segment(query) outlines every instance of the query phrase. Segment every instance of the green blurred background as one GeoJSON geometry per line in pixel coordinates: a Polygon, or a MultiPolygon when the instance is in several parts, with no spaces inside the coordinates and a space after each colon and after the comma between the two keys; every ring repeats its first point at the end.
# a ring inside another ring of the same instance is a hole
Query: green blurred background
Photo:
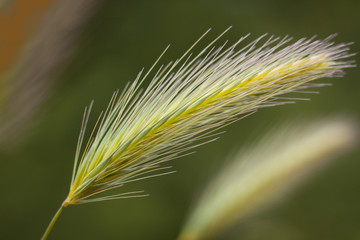
{"type": "MultiPolygon", "coordinates": [[[[171,47],[161,62],[166,63],[177,58],[203,33],[209,28],[213,29],[203,42],[199,44],[199,49],[232,24],[233,28],[224,38],[233,41],[250,32],[253,39],[265,33],[278,36],[290,35],[296,39],[316,35],[321,39],[337,32],[336,42],[355,42],[350,52],[360,52],[360,23],[359,19],[360,1],[341,0],[269,1],[264,0],[242,1],[229,0],[165,1],[126,1],[114,0],[104,2],[87,25],[76,45],[76,52],[67,65],[49,99],[42,107],[41,111],[32,119],[33,125],[19,144],[9,150],[0,151],[1,164],[0,173],[1,182],[0,239],[39,239],[56,210],[66,196],[70,182],[76,143],[80,127],[84,107],[94,98],[95,103],[90,122],[94,123],[98,114],[104,109],[115,89],[123,89],[127,82],[133,80],[142,67],[148,69],[166,46],[171,42],[171,47]]],[[[177,173],[132,184],[125,189],[144,190],[152,196],[145,198],[120,200],[67,207],[57,222],[49,239],[175,239],[192,203],[204,185],[214,174],[228,155],[247,142],[254,141],[274,125],[296,118],[312,119],[333,114],[349,114],[360,120],[359,100],[360,76],[358,68],[347,69],[345,78],[325,80],[334,86],[321,88],[321,94],[310,96],[313,100],[261,110],[257,113],[227,128],[220,140],[197,149],[196,154],[171,162],[177,173]]],[[[262,239],[329,240],[360,239],[360,152],[358,146],[354,151],[340,158],[280,204],[233,228],[218,239],[229,239],[258,240],[262,239]]],[[[359,64],[360,60],[356,55],[355,59],[359,64]]]]}

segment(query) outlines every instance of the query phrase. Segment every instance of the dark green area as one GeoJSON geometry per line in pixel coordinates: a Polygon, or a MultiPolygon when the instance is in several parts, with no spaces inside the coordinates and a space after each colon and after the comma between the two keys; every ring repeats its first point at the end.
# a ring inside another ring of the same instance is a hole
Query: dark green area
{"type": "MultiPolygon", "coordinates": [[[[0,174],[1,182],[0,239],[39,239],[56,210],[66,196],[70,182],[76,143],[84,107],[94,98],[95,102],[90,124],[95,122],[96,116],[104,109],[114,90],[123,88],[127,82],[133,80],[142,67],[149,68],[168,43],[173,44],[161,63],[178,58],[210,26],[213,30],[199,47],[203,46],[232,24],[233,28],[224,38],[234,41],[241,36],[251,32],[253,40],[264,33],[279,36],[292,35],[295,39],[317,35],[322,38],[337,32],[336,42],[354,42],[351,52],[360,52],[360,23],[359,18],[360,2],[356,0],[302,1],[229,0],[173,1],[126,1],[112,0],[105,3],[88,25],[78,44],[77,52],[43,110],[32,120],[36,123],[19,146],[11,151],[0,153],[1,163],[0,174]]],[[[64,211],[48,239],[175,239],[180,229],[192,202],[207,180],[211,178],[227,156],[249,140],[254,141],[274,125],[296,118],[315,118],[331,114],[346,113],[360,119],[359,99],[360,77],[358,68],[348,69],[345,78],[328,80],[333,86],[320,89],[321,94],[311,96],[311,101],[261,110],[257,113],[227,128],[220,140],[198,149],[196,154],[171,162],[177,173],[132,184],[125,189],[144,190],[152,195],[146,198],[120,200],[84,205],[69,206],[64,211]]],[[[276,239],[315,240],[324,239],[329,240],[360,239],[360,175],[359,146],[355,151],[341,158],[302,187],[286,201],[243,224],[232,229],[223,239],[266,240],[276,239]]],[[[359,64],[360,60],[356,55],[355,59],[359,64]]]]}

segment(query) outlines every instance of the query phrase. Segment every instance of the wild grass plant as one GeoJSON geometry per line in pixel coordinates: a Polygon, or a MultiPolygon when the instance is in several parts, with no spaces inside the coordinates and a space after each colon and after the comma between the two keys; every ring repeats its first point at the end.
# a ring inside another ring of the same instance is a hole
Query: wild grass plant
{"type": "Polygon", "coordinates": [[[323,40],[308,39],[304,38],[294,42],[289,37],[281,38],[263,36],[247,44],[243,43],[248,36],[242,37],[234,44],[226,47],[227,41],[216,48],[215,45],[226,31],[195,56],[190,53],[192,49],[205,34],[183,55],[174,62],[160,66],[156,73],[154,70],[162,55],[147,72],[141,71],[133,82],[128,84],[121,94],[117,91],[113,95],[107,108],[100,116],[84,148],[82,146],[84,141],[85,131],[92,103],[85,111],[76,151],[73,171],[69,193],[52,220],[42,239],[47,238],[55,222],[65,207],[69,205],[124,198],[147,196],[140,191],[129,192],[112,195],[106,195],[107,190],[119,188],[128,183],[152,177],[170,173],[169,167],[163,165],[164,163],[187,154],[193,148],[216,139],[217,130],[236,121],[260,108],[279,105],[291,102],[297,99],[282,96],[288,92],[310,93],[304,89],[325,85],[311,82],[323,77],[338,77],[343,75],[343,69],[353,66],[351,61],[345,60],[352,55],[348,53],[348,44],[334,44],[331,36],[323,40]],[[142,83],[154,72],[151,82],[145,89],[141,89],[142,83]],[[239,45],[244,46],[237,50],[239,45]]]}
{"type": "Polygon", "coordinates": [[[277,200],[283,200],[284,196],[305,180],[312,176],[315,171],[325,166],[336,156],[352,147],[358,138],[358,128],[353,120],[338,117],[309,122],[294,123],[275,128],[253,146],[242,146],[234,156],[229,157],[229,160],[218,174],[214,176],[191,211],[178,240],[190,240],[211,239],[220,234],[230,226],[247,218],[277,200]]]}

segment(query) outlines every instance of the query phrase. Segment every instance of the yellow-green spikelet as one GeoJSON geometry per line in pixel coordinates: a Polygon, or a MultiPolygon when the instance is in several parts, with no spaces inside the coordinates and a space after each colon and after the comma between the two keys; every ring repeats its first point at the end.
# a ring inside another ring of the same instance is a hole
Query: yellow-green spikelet
{"type": "MultiPolygon", "coordinates": [[[[350,56],[346,44],[333,45],[330,37],[324,40],[302,39],[285,47],[290,39],[270,38],[258,48],[255,48],[262,38],[256,40],[237,52],[235,48],[244,38],[224,51],[224,45],[219,48],[210,49],[213,43],[208,46],[196,57],[183,61],[190,51],[184,54],[179,60],[160,69],[144,92],[137,95],[138,89],[149,73],[140,80],[141,72],[137,78],[120,96],[114,95],[94,137],[90,139],[81,159],[80,152],[83,132],[80,136],[70,191],[64,205],[117,198],[125,195],[118,195],[94,199],[87,199],[92,195],[110,189],[120,187],[127,182],[146,177],[154,171],[164,170],[159,165],[198,145],[195,141],[200,140],[209,133],[234,121],[241,115],[255,111],[261,107],[284,104],[275,98],[282,94],[317,85],[307,83],[316,79],[341,75],[344,68],[351,66],[351,62],[344,62],[339,60],[350,56]]],[[[87,122],[83,122],[82,133],[87,122]]]]}

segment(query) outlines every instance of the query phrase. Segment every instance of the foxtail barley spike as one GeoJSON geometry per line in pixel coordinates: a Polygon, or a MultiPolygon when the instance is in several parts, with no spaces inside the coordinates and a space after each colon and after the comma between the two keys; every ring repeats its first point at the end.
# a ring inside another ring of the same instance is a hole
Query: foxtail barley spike
{"type": "MultiPolygon", "coordinates": [[[[218,48],[213,46],[227,30],[194,57],[189,53],[202,37],[179,59],[165,66],[161,66],[146,89],[140,91],[140,86],[149,76],[159,58],[147,73],[140,72],[134,82],[128,85],[120,95],[115,92],[106,111],[99,120],[82,154],[80,150],[83,141],[86,123],[90,113],[86,113],[80,135],[69,194],[63,203],[63,207],[74,204],[123,198],[124,194],[97,198],[88,198],[111,189],[118,188],[129,182],[167,173],[167,168],[160,165],[175,158],[197,146],[213,140],[209,134],[239,119],[239,116],[252,113],[259,108],[283,104],[292,101],[281,101],[277,96],[309,87],[321,86],[310,82],[318,78],[342,76],[344,68],[351,67],[353,63],[342,60],[349,57],[347,44],[335,44],[331,42],[332,36],[324,40],[301,39],[289,45],[291,39],[286,37],[282,39],[262,36],[239,50],[235,49],[247,36],[243,37],[236,43],[226,48],[226,42],[218,48]]],[[[138,197],[144,194],[134,193],[126,197],[138,197]]]]}
{"type": "MultiPolygon", "coordinates": [[[[302,39],[288,46],[289,38],[280,39],[271,37],[258,47],[264,36],[252,42],[239,51],[234,49],[245,37],[241,38],[238,42],[224,50],[225,44],[218,48],[213,47],[214,41],[191,60],[190,49],[176,62],[160,68],[145,91],[139,91],[140,86],[154,66],[143,76],[141,71],[135,81],[127,87],[119,97],[117,91],[113,96],[107,109],[99,123],[98,131],[89,140],[81,157],[80,152],[89,111],[85,116],[78,144],[73,177],[69,194],[63,205],[95,201],[104,199],[89,199],[88,197],[107,190],[120,187],[130,181],[141,179],[166,168],[159,165],[194,147],[195,142],[210,132],[236,120],[240,115],[253,112],[262,107],[287,103],[276,98],[280,95],[313,86],[309,82],[319,78],[343,75],[343,68],[350,67],[352,63],[341,60],[349,56],[346,43],[335,45],[331,42],[332,36],[324,40],[302,39]]],[[[118,196],[110,196],[111,200],[118,196]]]]}

